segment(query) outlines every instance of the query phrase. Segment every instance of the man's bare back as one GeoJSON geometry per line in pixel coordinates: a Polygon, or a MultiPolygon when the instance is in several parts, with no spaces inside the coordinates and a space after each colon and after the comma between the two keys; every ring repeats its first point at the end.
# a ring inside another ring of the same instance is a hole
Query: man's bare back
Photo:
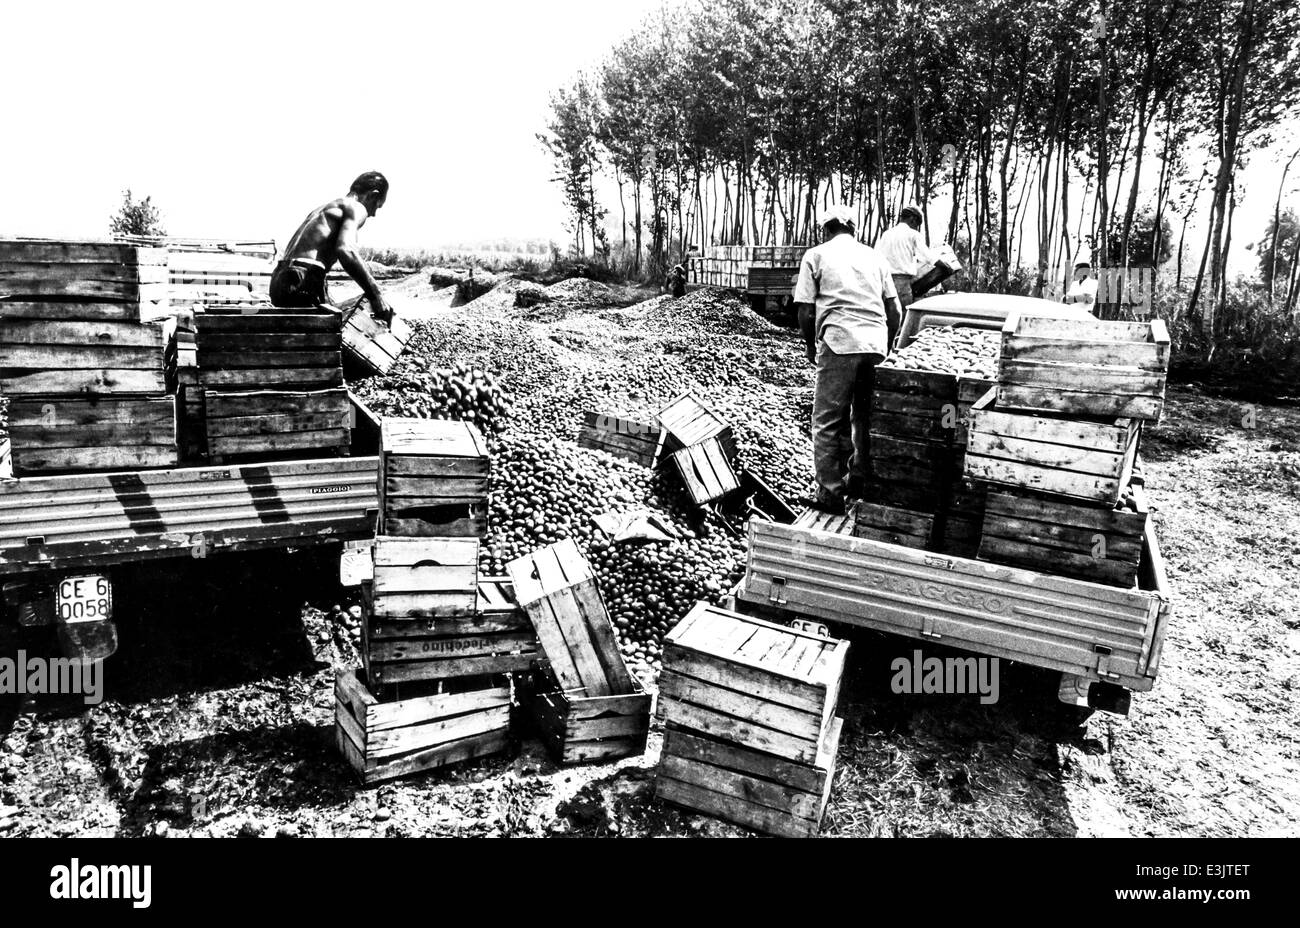
{"type": "Polygon", "coordinates": [[[328,272],[337,262],[362,289],[370,303],[372,314],[382,320],[391,320],[392,313],[357,249],[356,232],[386,201],[388,182],[382,175],[373,172],[359,176],[348,194],[324,204],[311,212],[290,239],[281,262],[272,277],[271,296],[273,304],[279,306],[308,306],[328,302],[325,279],[328,272]]]}

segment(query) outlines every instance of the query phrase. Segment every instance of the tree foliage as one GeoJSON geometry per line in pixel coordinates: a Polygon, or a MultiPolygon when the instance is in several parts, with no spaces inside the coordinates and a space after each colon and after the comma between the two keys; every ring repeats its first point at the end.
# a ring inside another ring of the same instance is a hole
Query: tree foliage
{"type": "Polygon", "coordinates": [[[117,214],[110,218],[110,231],[111,235],[134,236],[165,236],[166,232],[162,224],[160,211],[153,205],[150,195],[138,201],[133,198],[132,190],[128,189],[123,192],[123,200],[117,214]]]}

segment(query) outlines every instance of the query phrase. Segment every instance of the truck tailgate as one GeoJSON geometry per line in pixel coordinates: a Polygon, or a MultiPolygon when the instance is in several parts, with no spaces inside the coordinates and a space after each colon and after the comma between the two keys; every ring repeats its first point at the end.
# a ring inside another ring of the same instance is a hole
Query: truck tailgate
{"type": "Polygon", "coordinates": [[[1170,605],[1153,533],[1148,526],[1141,589],[1129,590],[852,537],[842,532],[764,522],[756,519],[749,522],[749,553],[746,575],[737,593],[738,600],[921,639],[1118,684],[1140,692],[1152,688],[1170,605]]]}

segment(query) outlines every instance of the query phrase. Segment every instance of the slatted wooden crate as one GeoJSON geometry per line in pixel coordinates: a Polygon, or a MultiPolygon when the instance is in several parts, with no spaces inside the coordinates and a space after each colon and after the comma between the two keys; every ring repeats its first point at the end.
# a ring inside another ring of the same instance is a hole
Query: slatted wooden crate
{"type": "Polygon", "coordinates": [[[1136,459],[1141,422],[1133,418],[1083,419],[1008,411],[995,404],[992,390],[973,406],[964,466],[966,476],[987,483],[1088,500],[1109,506],[1117,502],[1128,483],[1136,459]]]}
{"type": "Polygon", "coordinates": [[[478,564],[479,540],[472,538],[419,538],[378,535],[373,550],[374,570],[368,610],[371,618],[381,623],[419,619],[473,616],[478,605],[478,564]]]}
{"type": "Polygon", "coordinates": [[[663,432],[663,447],[665,451],[672,452],[697,444],[711,438],[717,439],[729,457],[735,457],[735,446],[733,430],[729,424],[690,393],[684,393],[673,400],[658,412],[657,419],[663,432]]]}
{"type": "Polygon", "coordinates": [[[853,509],[853,536],[923,549],[930,545],[935,533],[935,514],[861,501],[853,509]]]}
{"type": "Polygon", "coordinates": [[[124,303],[12,301],[0,303],[0,392],[11,396],[65,394],[164,394],[166,387],[164,368],[164,333],[161,324],[141,323],[138,306],[124,303]]]}
{"type": "Polygon", "coordinates": [[[511,562],[507,567],[519,602],[531,619],[545,663],[544,674],[534,678],[530,704],[537,725],[560,757],[606,758],[639,752],[645,744],[637,732],[648,729],[651,698],[628,671],[617,646],[612,625],[589,563],[583,558],[572,540],[564,540],[511,562]],[[607,711],[629,720],[608,726],[600,725],[600,716],[607,711]]]}
{"type": "Polygon", "coordinates": [[[363,584],[363,661],[367,674],[376,685],[424,680],[441,680],[487,674],[500,674],[529,670],[538,656],[537,639],[527,616],[514,600],[510,583],[499,579],[479,581],[477,608],[467,615],[418,617],[395,619],[376,618],[372,613],[373,594],[369,585],[363,584]]]}
{"type": "Polygon", "coordinates": [[[681,479],[691,501],[698,506],[720,499],[739,488],[739,479],[724,448],[717,438],[707,438],[700,442],[672,453],[669,458],[681,479]]]}
{"type": "Polygon", "coordinates": [[[947,446],[952,443],[958,424],[958,393],[957,378],[950,374],[881,366],[876,369],[870,424],[871,434],[911,441],[923,441],[947,446]]]}
{"type": "Polygon", "coordinates": [[[1157,422],[1162,411],[1170,353],[1170,339],[1163,321],[1121,322],[1094,320],[1067,320],[1014,313],[1007,318],[1003,328],[998,380],[998,405],[1003,408],[1087,416],[1124,417],[1157,422]]]}
{"type": "Polygon", "coordinates": [[[791,527],[852,535],[853,521],[849,515],[837,515],[810,508],[802,511],[793,523],[791,527]]]}
{"type": "Polygon", "coordinates": [[[988,495],[978,555],[980,559],[1127,588],[1136,587],[1149,511],[1142,486],[1131,485],[1133,508],[1097,506],[1039,494],[1011,491],[990,491],[988,495]]]}
{"type": "Polygon", "coordinates": [[[203,387],[203,416],[207,453],[214,458],[271,453],[328,452],[347,455],[350,447],[351,409],[345,388],[295,392],[272,390],[244,392],[227,392],[203,387]]]}
{"type": "Polygon", "coordinates": [[[285,309],[261,305],[227,306],[210,305],[195,317],[197,336],[197,359],[200,383],[209,388],[228,391],[243,390],[303,390],[342,386],[342,315],[337,309],[285,309]]]}
{"type": "Polygon", "coordinates": [[[849,642],[811,634],[700,603],[665,637],[658,714],[668,723],[800,763],[816,763],[834,716],[849,642]]]}
{"type": "Polygon", "coordinates": [[[644,753],[649,730],[652,700],[635,677],[631,677],[630,692],[598,696],[587,696],[585,688],[567,690],[561,687],[545,661],[520,681],[519,705],[530,719],[534,729],[549,751],[563,764],[578,764],[638,755],[644,753]]]}
{"type": "Polygon", "coordinates": [[[386,325],[376,320],[367,307],[354,308],[346,311],[342,332],[342,343],[344,351],[368,373],[382,375],[387,374],[396,363],[414,334],[409,324],[403,318],[395,317],[386,325]]]}
{"type": "Polygon", "coordinates": [[[957,426],[954,432],[954,443],[964,448],[968,440],[968,432],[971,410],[976,402],[990,390],[996,387],[996,381],[987,379],[962,376],[957,379],[957,426]]]}
{"type": "Polygon", "coordinates": [[[871,435],[869,453],[873,486],[869,488],[869,501],[927,512],[939,512],[950,486],[954,469],[953,447],[938,442],[909,440],[882,435],[871,435]],[[875,495],[870,492],[874,489],[882,491],[875,495]]]}
{"type": "Polygon", "coordinates": [[[583,424],[579,432],[578,443],[584,447],[596,449],[647,467],[653,467],[657,463],[660,438],[660,427],[628,418],[589,411],[584,413],[583,424]]]}
{"type": "Polygon", "coordinates": [[[660,762],[656,775],[656,795],[661,799],[759,832],[781,837],[806,838],[818,835],[832,785],[843,720],[835,718],[824,736],[819,753],[811,763],[796,762],[671,724],[666,728],[660,762]]]}
{"type": "Polygon", "coordinates": [[[510,689],[508,685],[410,698],[392,702],[380,702],[369,690],[364,672],[351,668],[336,671],[336,744],[363,784],[371,784],[496,753],[510,747],[510,689]]]}
{"type": "Polygon", "coordinates": [[[472,424],[458,421],[385,417],[382,422],[379,478],[382,533],[400,536],[483,537],[487,532],[486,507],[490,459],[484,438],[472,424]]]}
{"type": "Polygon", "coordinates": [[[175,398],[171,396],[151,397],[119,396],[51,396],[16,398],[10,404],[9,418],[12,464],[16,474],[117,470],[175,466],[178,462],[175,398]]]}
{"type": "Polygon", "coordinates": [[[168,297],[167,250],[111,242],[42,240],[38,239],[0,239],[0,300],[12,299],[112,301],[128,305],[137,320],[165,313],[168,297]]]}

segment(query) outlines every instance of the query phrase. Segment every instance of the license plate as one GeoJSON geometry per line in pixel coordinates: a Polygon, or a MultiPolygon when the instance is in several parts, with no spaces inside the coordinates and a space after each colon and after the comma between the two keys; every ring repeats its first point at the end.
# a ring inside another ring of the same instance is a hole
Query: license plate
{"type": "Polygon", "coordinates": [[[56,615],[59,620],[66,623],[87,621],[108,620],[112,618],[112,590],[108,578],[102,575],[80,575],[63,578],[56,588],[56,615]]]}

